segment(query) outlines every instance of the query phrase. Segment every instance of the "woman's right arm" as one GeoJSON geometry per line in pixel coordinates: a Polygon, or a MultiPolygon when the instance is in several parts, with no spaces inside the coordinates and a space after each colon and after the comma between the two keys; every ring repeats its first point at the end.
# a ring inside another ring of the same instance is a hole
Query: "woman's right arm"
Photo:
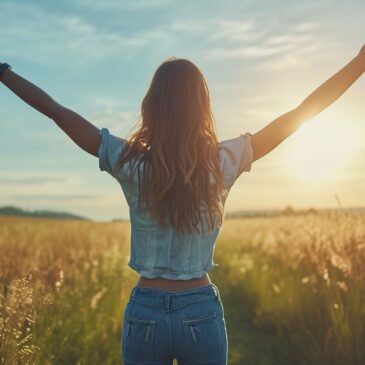
{"type": "Polygon", "coordinates": [[[344,67],[321,85],[306,98],[299,106],[275,119],[269,124],[259,131],[251,136],[251,141],[253,152],[253,161],[257,160],[271,151],[289,136],[299,128],[301,124],[316,115],[335,101],[365,72],[365,44],[357,56],[353,59],[344,67]]]}

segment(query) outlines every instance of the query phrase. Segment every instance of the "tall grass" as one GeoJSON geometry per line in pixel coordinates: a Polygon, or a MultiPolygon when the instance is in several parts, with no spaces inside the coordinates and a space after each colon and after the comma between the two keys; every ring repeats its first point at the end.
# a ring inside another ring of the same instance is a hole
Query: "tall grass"
{"type": "MultiPolygon", "coordinates": [[[[346,213],[325,213],[302,216],[266,218],[226,219],[218,239],[214,257],[219,266],[210,273],[211,280],[219,286],[224,308],[229,340],[229,364],[268,365],[323,365],[362,365],[365,361],[365,215],[346,213]]],[[[131,290],[139,275],[126,266],[129,256],[130,226],[128,222],[97,223],[70,220],[66,221],[29,218],[1,217],[0,222],[0,364],[120,364],[120,343],[122,314],[131,290]]]]}

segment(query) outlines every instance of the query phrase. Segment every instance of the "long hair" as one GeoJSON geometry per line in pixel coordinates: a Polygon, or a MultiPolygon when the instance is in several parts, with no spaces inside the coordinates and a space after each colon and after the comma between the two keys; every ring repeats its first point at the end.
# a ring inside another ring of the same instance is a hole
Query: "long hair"
{"type": "Polygon", "coordinates": [[[154,75],[149,88],[141,104],[141,113],[142,123],[127,141],[114,169],[119,170],[125,162],[139,156],[143,156],[138,163],[138,176],[140,177],[139,165],[144,161],[143,178],[139,178],[139,196],[138,207],[142,208],[143,201],[151,216],[164,228],[169,224],[181,233],[191,233],[194,227],[199,233],[197,226],[202,219],[201,212],[205,212],[204,219],[209,215],[208,231],[214,230],[217,220],[220,227],[223,221],[223,210],[222,197],[225,192],[219,160],[215,123],[211,108],[208,88],[203,74],[195,64],[186,59],[171,57],[159,65],[154,75]]]}

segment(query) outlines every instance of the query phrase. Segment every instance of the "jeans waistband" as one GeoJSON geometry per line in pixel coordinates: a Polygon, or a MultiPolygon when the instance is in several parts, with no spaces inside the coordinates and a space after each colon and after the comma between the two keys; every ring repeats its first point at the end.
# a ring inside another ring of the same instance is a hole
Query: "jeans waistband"
{"type": "Polygon", "coordinates": [[[157,288],[151,288],[136,286],[131,291],[130,300],[152,306],[161,307],[161,304],[166,309],[171,309],[175,304],[177,306],[190,303],[196,301],[207,299],[214,297],[220,298],[220,294],[217,286],[211,282],[210,284],[195,288],[178,291],[167,291],[157,288]]]}

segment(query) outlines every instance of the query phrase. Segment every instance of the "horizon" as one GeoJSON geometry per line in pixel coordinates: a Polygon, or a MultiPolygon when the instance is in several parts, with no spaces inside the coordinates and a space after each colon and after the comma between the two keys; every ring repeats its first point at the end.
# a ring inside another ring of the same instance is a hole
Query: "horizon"
{"type": "MultiPolygon", "coordinates": [[[[39,0],[23,2],[2,1],[0,16],[2,31],[0,46],[3,51],[1,62],[9,62],[14,72],[34,83],[63,105],[72,109],[100,128],[108,128],[112,134],[127,138],[139,114],[140,104],[158,65],[170,56],[190,59],[201,69],[208,83],[219,142],[247,132],[255,133],[277,117],[295,107],[320,85],[356,56],[364,42],[365,27],[362,16],[365,10],[365,3],[355,0],[344,3],[338,0],[300,3],[282,0],[274,4],[268,0],[240,2],[219,3],[187,1],[183,4],[168,0],[137,0],[132,3],[101,0],[95,0],[92,6],[84,0],[45,3],[39,0]]],[[[339,198],[343,207],[365,206],[364,163],[365,147],[361,138],[365,133],[363,93],[363,80],[359,80],[335,103],[307,122],[268,155],[254,162],[250,172],[244,172],[231,189],[225,207],[225,212],[282,209],[290,205],[297,209],[315,207],[337,207],[339,198]]],[[[129,207],[118,182],[98,168],[98,159],[81,150],[54,122],[27,105],[1,84],[0,97],[2,104],[0,159],[0,206],[15,204],[26,210],[48,210],[67,211],[96,220],[129,219],[129,207]]]]}
{"type": "MultiPolygon", "coordinates": [[[[267,215],[264,213],[277,213],[282,212],[284,215],[287,210],[292,210],[294,214],[312,211],[318,212],[329,211],[337,211],[365,210],[365,206],[360,206],[344,207],[340,206],[332,207],[318,207],[312,206],[304,208],[300,208],[289,205],[285,207],[273,209],[259,209],[227,211],[224,212],[225,219],[236,218],[247,215],[251,217],[250,212],[254,216],[267,215]]],[[[43,218],[48,216],[37,215],[42,213],[66,215],[74,215],[76,219],[85,219],[93,222],[97,222],[128,221],[130,222],[130,217],[125,218],[119,217],[113,217],[109,219],[94,219],[88,216],[82,215],[76,212],[66,211],[60,211],[45,209],[40,209],[32,210],[24,209],[18,206],[10,205],[6,206],[0,206],[0,216],[12,216],[14,214],[2,213],[2,210],[7,209],[13,209],[20,210],[25,214],[16,214],[14,215],[20,217],[28,215],[32,217],[33,213],[37,218],[43,218]]],[[[55,217],[49,216],[54,219],[66,219],[62,217],[55,217]]],[[[73,219],[71,216],[67,219],[73,219]]]]}

